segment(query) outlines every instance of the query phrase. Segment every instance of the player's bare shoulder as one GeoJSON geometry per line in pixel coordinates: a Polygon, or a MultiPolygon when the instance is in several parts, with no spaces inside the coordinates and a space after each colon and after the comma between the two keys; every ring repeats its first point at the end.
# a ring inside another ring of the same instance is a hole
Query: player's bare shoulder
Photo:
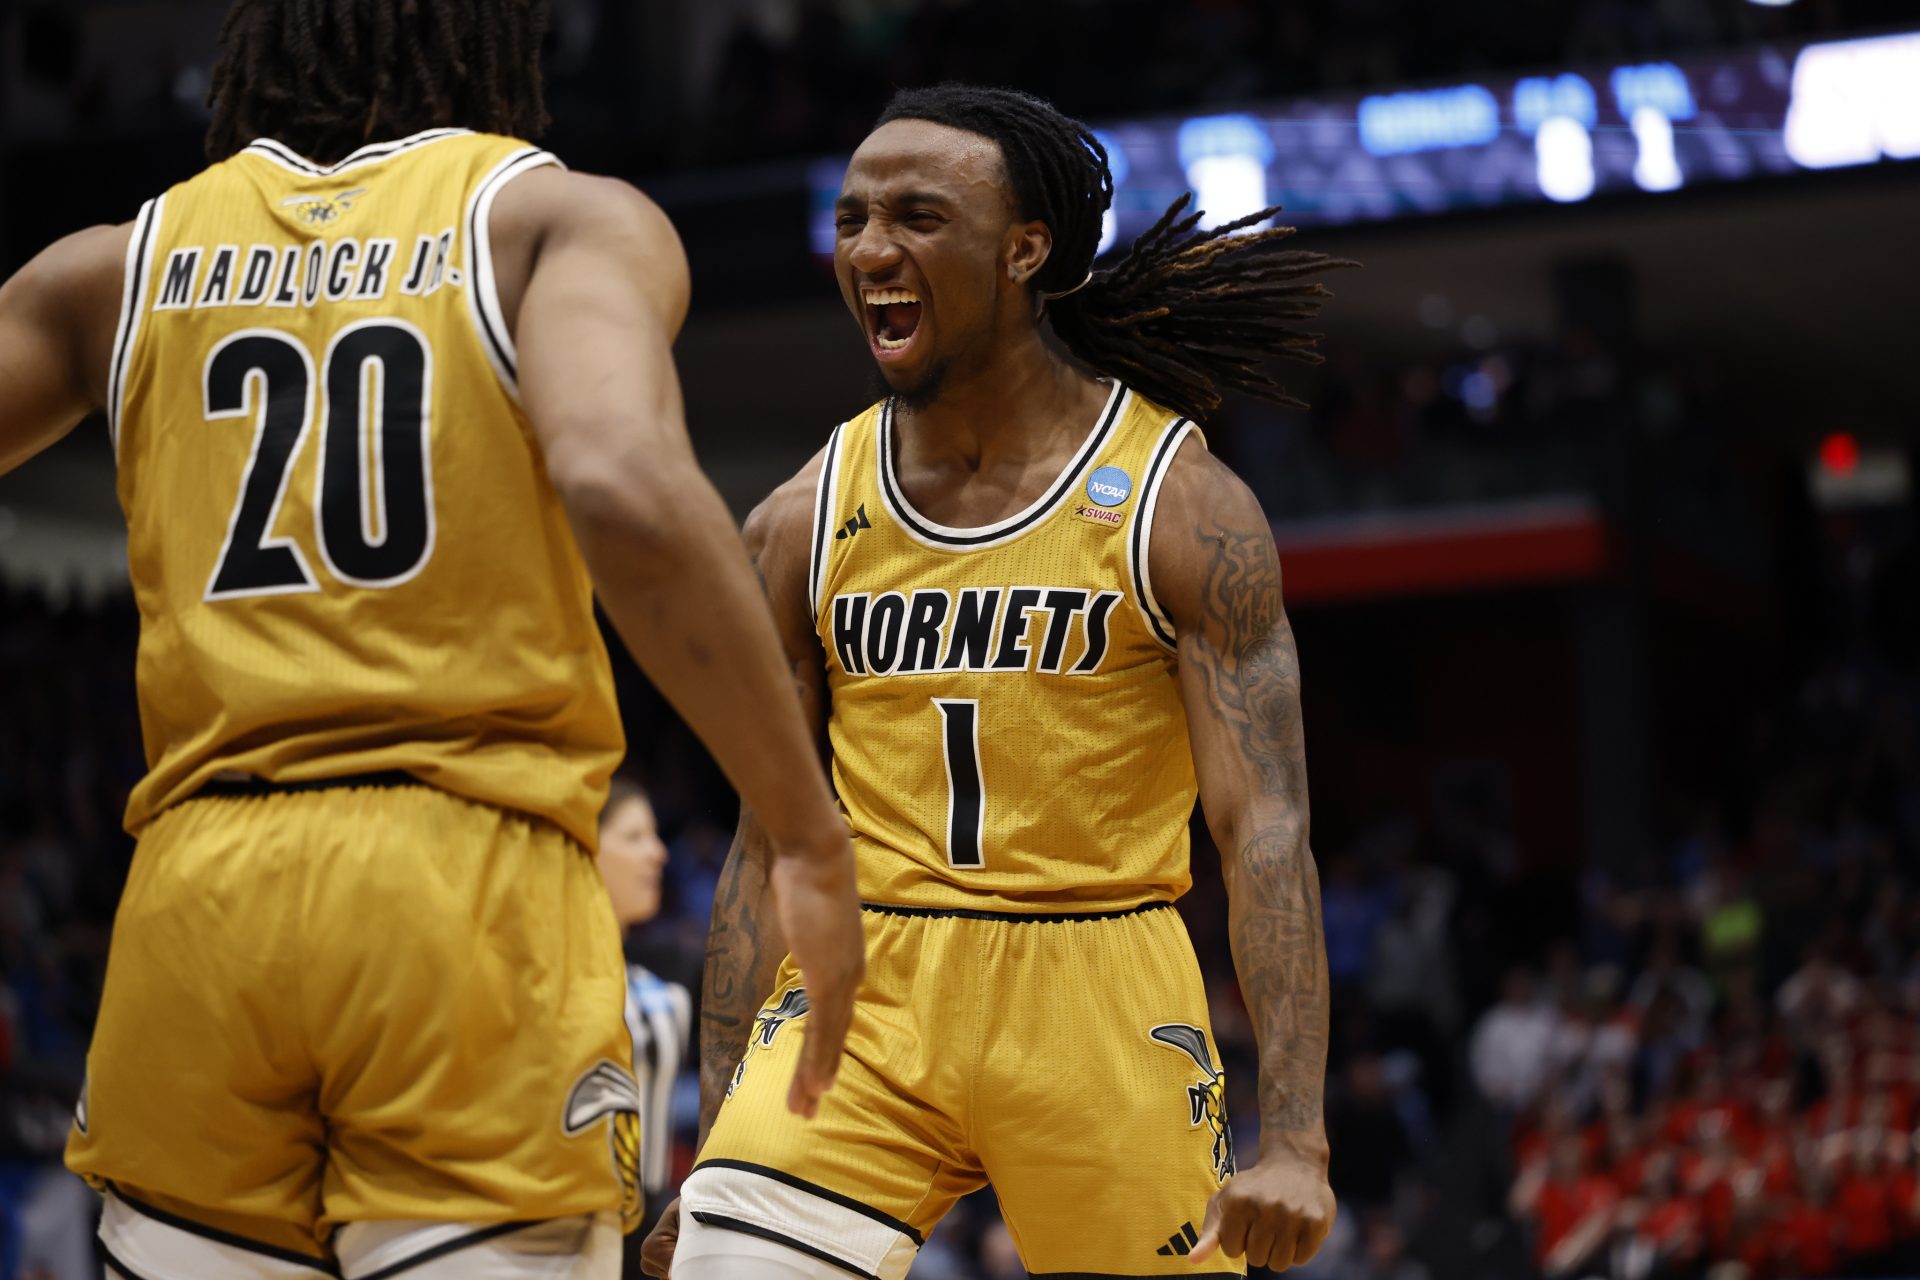
{"type": "Polygon", "coordinates": [[[133,225],[97,227],[68,236],[40,253],[0,286],[0,473],[5,473],[60,438],[91,411],[106,406],[115,334],[120,325],[133,225]]]}
{"type": "Polygon", "coordinates": [[[1171,614],[1177,626],[1198,619],[1223,546],[1262,543],[1269,558],[1273,541],[1269,521],[1254,493],[1237,474],[1190,433],[1169,466],[1158,497],[1151,537],[1149,567],[1155,595],[1171,614]]]}
{"type": "Polygon", "coordinates": [[[755,507],[744,524],[743,536],[748,551],[766,585],[784,631],[788,608],[797,608],[802,616],[811,616],[807,596],[810,549],[821,474],[828,450],[823,446],[797,473],[780,485],[755,507]]]}
{"type": "Polygon", "coordinates": [[[89,389],[104,404],[108,360],[123,299],[129,246],[136,224],[95,226],[64,237],[34,257],[7,285],[7,290],[50,331],[70,336],[76,368],[84,369],[89,389]]]}
{"type": "Polygon", "coordinates": [[[629,265],[649,284],[676,331],[685,314],[690,288],[685,253],[669,218],[652,199],[625,181],[548,166],[530,170],[502,189],[493,205],[490,218],[492,249],[503,309],[512,326],[528,281],[546,251],[558,246],[585,243],[606,260],[606,266],[629,265]]]}

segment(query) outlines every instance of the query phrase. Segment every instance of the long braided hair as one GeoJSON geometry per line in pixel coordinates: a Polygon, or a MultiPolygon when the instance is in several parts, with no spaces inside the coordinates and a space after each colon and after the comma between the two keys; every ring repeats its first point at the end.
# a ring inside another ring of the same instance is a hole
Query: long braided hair
{"type": "Polygon", "coordinates": [[[315,162],[333,162],[368,142],[400,137],[435,127],[456,126],[532,139],[546,128],[539,55],[548,17],[547,0],[234,0],[224,22],[208,95],[213,115],[205,147],[211,160],[230,156],[258,137],[274,137],[315,162]]]}
{"type": "Polygon", "coordinates": [[[1046,222],[1054,238],[1051,254],[1030,283],[1044,298],[1053,328],[1072,353],[1096,371],[1121,379],[1146,396],[1197,420],[1216,410],[1226,389],[1235,389],[1283,406],[1304,407],[1267,369],[1274,358],[1317,365],[1319,334],[1300,328],[1331,294],[1314,276],[1328,269],[1358,265],[1318,253],[1283,248],[1294,227],[1245,230],[1279,213],[1277,205],[1209,230],[1198,229],[1204,213],[1189,210],[1191,194],[1179,198],[1111,270],[1092,271],[1114,186],[1106,150],[1091,130],[1040,99],[1010,90],[957,83],[896,93],[875,126],[902,119],[922,120],[984,135],[999,146],[1019,217],[1046,222]]]}

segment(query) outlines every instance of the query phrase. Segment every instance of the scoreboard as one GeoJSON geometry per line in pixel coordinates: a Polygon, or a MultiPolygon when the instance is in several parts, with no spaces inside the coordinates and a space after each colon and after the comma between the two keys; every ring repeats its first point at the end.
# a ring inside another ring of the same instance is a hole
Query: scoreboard
{"type": "MultiPolygon", "coordinates": [[[[1686,187],[1920,157],[1920,31],[1667,61],[1653,61],[1351,96],[1283,101],[1255,111],[1109,123],[1096,130],[1109,152],[1117,186],[1101,249],[1141,233],[1182,193],[1191,190],[1213,225],[1275,203],[1285,206],[1289,224],[1338,224],[1423,216],[1533,202],[1576,203],[1603,193],[1674,191],[1686,187]]],[[[845,165],[844,156],[811,165],[810,237],[816,253],[832,253],[833,207],[845,165]]]]}

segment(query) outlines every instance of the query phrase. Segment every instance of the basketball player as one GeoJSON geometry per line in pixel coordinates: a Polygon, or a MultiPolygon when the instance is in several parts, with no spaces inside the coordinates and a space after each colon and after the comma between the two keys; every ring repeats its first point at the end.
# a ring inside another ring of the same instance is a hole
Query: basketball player
{"type": "MultiPolygon", "coordinates": [[[[0,289],[0,470],[13,467],[104,409],[115,449],[141,633],[137,678],[149,770],[125,815],[139,842],[115,926],[103,1000],[67,1161],[106,1195],[100,1235],[110,1275],[138,1278],[614,1276],[621,1220],[639,1215],[637,1112],[618,933],[589,851],[622,735],[591,593],[771,828],[782,928],[827,1009],[849,1006],[862,964],[850,848],[794,701],[765,606],[723,506],[691,457],[669,347],[688,303],[685,261],[664,216],[630,188],[566,172],[523,139],[543,125],[537,56],[545,15],[534,0],[237,0],[214,69],[208,170],[146,204],[133,225],[89,230],[52,246],[0,289]]],[[[832,1013],[810,1035],[788,1102],[811,1113],[835,1072],[842,1026],[832,1013]]]]}
{"type": "Polygon", "coordinates": [[[1297,665],[1269,524],[1247,487],[1209,454],[1196,425],[1229,386],[1288,403],[1260,366],[1272,355],[1314,358],[1297,322],[1319,308],[1321,256],[1284,251],[1285,228],[1235,235],[1275,210],[1208,232],[1176,205],[1112,271],[1090,274],[1112,186],[1104,149],[1085,127],[1018,93],[951,86],[899,95],[852,159],[837,206],[836,274],[890,394],[833,433],[822,453],[754,513],[747,530],[795,671],[829,740],[836,788],[853,829],[870,956],[838,1088],[811,1127],[780,1115],[777,1076],[797,1051],[812,992],[765,934],[766,832],[750,805],[715,901],[703,1014],[704,1101],[712,1130],[649,1259],[681,1280],[905,1275],[920,1243],[958,1197],[991,1182],[1028,1270],[1042,1276],[1235,1275],[1251,1264],[1282,1268],[1312,1258],[1334,1217],[1322,1109],[1329,988],[1309,832],[1297,665]],[[1260,1152],[1237,1174],[1200,972],[1173,902],[1189,887],[1188,821],[1198,792],[1225,864],[1235,964],[1259,1042],[1260,1152]],[[1046,317],[1080,364],[1054,354],[1040,331],[1046,317]]]}

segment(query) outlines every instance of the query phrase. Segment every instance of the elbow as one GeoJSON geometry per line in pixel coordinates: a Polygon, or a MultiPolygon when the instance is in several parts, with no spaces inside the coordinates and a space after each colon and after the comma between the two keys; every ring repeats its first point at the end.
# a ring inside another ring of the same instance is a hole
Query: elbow
{"type": "Polygon", "coordinates": [[[1208,829],[1231,875],[1244,850],[1257,843],[1264,849],[1287,850],[1291,857],[1312,862],[1305,814],[1291,806],[1273,805],[1243,805],[1238,806],[1222,806],[1218,815],[1207,813],[1208,829]]]}
{"type": "Polygon", "coordinates": [[[692,460],[665,459],[653,464],[636,465],[624,458],[582,454],[549,462],[548,476],[582,542],[591,545],[611,539],[625,546],[664,547],[688,536],[692,512],[709,483],[692,460]]]}

